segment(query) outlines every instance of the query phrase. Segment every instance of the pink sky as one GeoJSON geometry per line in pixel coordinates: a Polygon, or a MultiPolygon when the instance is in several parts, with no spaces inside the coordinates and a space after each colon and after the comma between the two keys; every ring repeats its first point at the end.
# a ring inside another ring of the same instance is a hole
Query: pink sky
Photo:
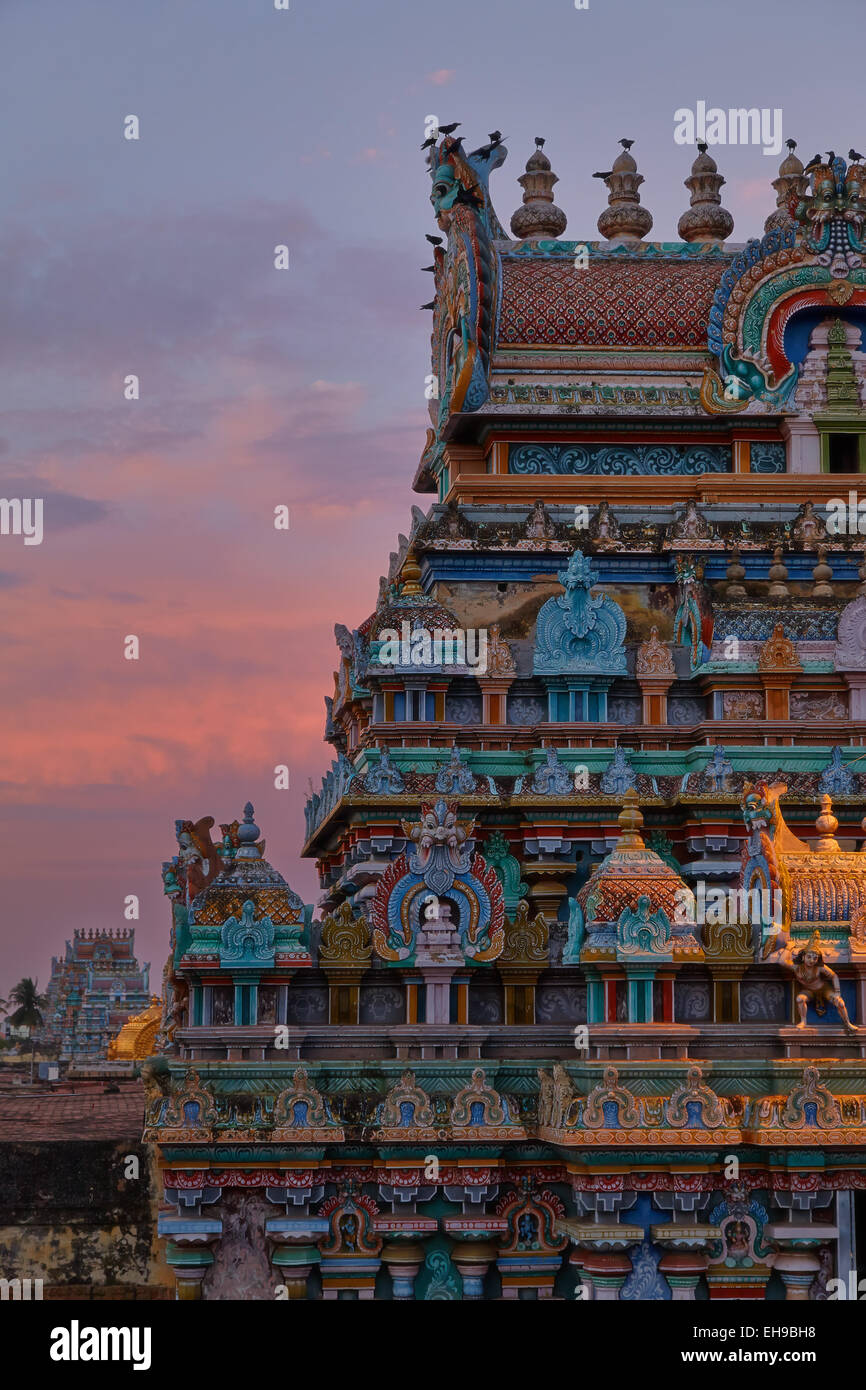
{"type": "MultiPolygon", "coordinates": [[[[434,13],[393,0],[296,6],[281,14],[224,0],[152,0],[139,8],[105,0],[9,2],[0,11],[0,44],[11,60],[0,94],[3,204],[0,221],[0,495],[45,498],[45,541],[38,547],[0,536],[0,807],[4,852],[0,873],[0,997],[25,972],[47,982],[49,962],[75,927],[122,927],[125,895],[141,898],[137,942],[158,983],[169,935],[159,864],[173,853],[175,818],[233,819],[251,798],[272,859],[308,902],[318,897],[313,865],[299,860],[308,778],[317,786],[334,753],[322,743],[324,695],[332,692],[335,621],[357,626],[371,610],[398,531],[408,530],[412,478],[424,440],[430,320],[418,307],[430,298],[428,182],[420,149],[426,116],[462,121],[469,149],[499,127],[511,152],[492,189],[504,223],[521,197],[516,181],[539,133],[546,136],[571,237],[592,238],[604,199],[591,170],[608,167],[623,131],[634,138],[657,237],[674,237],[691,153],[673,144],[673,110],[697,102],[780,107],[804,154],[858,140],[858,84],[838,82],[838,33],[856,22],[856,0],[831,0],[818,32],[807,0],[698,9],[689,1],[596,0],[579,14],[567,0],[545,0],[532,14],[517,0],[442,0],[434,13]],[[124,142],[121,123],[130,111],[141,119],[141,141],[124,142]],[[126,374],[140,375],[141,400],[122,400],[126,374]],[[290,506],[291,531],[274,531],[273,508],[290,506]],[[273,270],[273,247],[290,246],[290,271],[273,270]],[[273,767],[289,765],[291,789],[274,791],[273,767]],[[127,634],[141,638],[140,661],[122,659],[127,634]]],[[[753,148],[717,151],[738,240],[760,233],[776,165],[753,148]]]]}

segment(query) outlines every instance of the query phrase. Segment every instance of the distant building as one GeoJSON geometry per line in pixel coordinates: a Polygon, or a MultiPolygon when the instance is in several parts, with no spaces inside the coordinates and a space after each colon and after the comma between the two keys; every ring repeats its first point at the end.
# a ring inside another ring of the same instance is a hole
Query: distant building
{"type": "Polygon", "coordinates": [[[44,1012],[45,1026],[40,1035],[40,1042],[57,1047],[61,1061],[97,1061],[107,1058],[109,1045],[129,1016],[146,1009],[150,1003],[149,962],[140,967],[134,953],[134,928],[113,930],[76,930],[63,958],[52,958],[52,973],[47,990],[48,1004],[44,1012]]]}

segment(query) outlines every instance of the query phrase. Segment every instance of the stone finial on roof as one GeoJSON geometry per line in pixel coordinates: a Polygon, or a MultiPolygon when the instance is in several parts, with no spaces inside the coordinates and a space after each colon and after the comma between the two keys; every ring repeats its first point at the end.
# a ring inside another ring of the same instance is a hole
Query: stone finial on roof
{"type": "Polygon", "coordinates": [[[821,853],[832,853],[839,852],[840,847],[835,837],[835,832],[838,828],[839,821],[832,812],[832,800],[830,794],[824,793],[821,797],[821,812],[815,823],[815,827],[819,835],[814,847],[815,851],[821,853]]]}
{"type": "Polygon", "coordinates": [[[788,208],[792,195],[796,195],[798,200],[806,194],[809,186],[809,178],[805,175],[803,162],[795,155],[796,141],[788,140],[789,152],[780,165],[777,178],[771,183],[776,193],[776,210],[765,219],[764,229],[766,234],[775,229],[783,230],[793,224],[788,208]]]}
{"type": "Polygon", "coordinates": [[[565,213],[553,202],[553,187],[559,177],[552,171],[550,161],[543,152],[544,138],[535,137],[536,149],[527,162],[525,173],[517,179],[524,191],[522,206],[517,209],[511,219],[511,230],[515,237],[522,239],[526,238],[559,237],[565,230],[567,221],[565,213]]]}
{"type": "Polygon", "coordinates": [[[617,819],[621,832],[619,843],[619,848],[643,848],[643,841],[641,831],[645,820],[640,810],[638,794],[634,788],[629,788],[625,793],[623,799],[623,808],[617,819]]]}
{"type": "Polygon", "coordinates": [[[820,546],[818,550],[818,562],[812,572],[814,582],[811,594],[812,598],[832,597],[834,592],[830,581],[833,575],[833,570],[827,563],[827,546],[820,546]]]}
{"type": "Polygon", "coordinates": [[[683,181],[691,193],[690,208],[679,218],[678,233],[683,242],[696,243],[723,241],[732,233],[734,224],[731,214],[721,206],[720,188],[726,183],[724,177],[720,175],[715,160],[708,154],[706,144],[699,143],[697,156],[692,164],[690,176],[683,181]]]}
{"type": "Polygon", "coordinates": [[[729,600],[746,597],[747,592],[742,582],[746,572],[741,560],[739,547],[733,546],[731,553],[731,557],[726,570],[727,588],[724,596],[729,600]]]}
{"type": "Polygon", "coordinates": [[[421,575],[421,570],[413,547],[410,547],[407,553],[400,573],[401,585],[401,597],[417,596],[423,594],[420,583],[421,575]]]}
{"type": "Polygon", "coordinates": [[[615,243],[636,243],[648,234],[653,224],[652,214],[640,204],[639,187],[644,180],[629,149],[633,141],[621,141],[623,149],[608,173],[601,175],[609,191],[608,206],[600,215],[597,225],[602,236],[615,243]]]}

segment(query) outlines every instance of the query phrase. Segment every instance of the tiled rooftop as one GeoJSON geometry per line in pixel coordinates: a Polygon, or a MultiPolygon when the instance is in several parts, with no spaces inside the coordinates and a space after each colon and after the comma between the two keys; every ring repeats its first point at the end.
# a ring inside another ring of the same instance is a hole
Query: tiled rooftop
{"type": "Polygon", "coordinates": [[[29,1087],[12,1090],[0,1090],[0,1143],[82,1139],[140,1139],[144,1117],[144,1091],[140,1082],[119,1082],[119,1093],[103,1095],[102,1089],[82,1089],[73,1093],[53,1093],[35,1088],[31,1094],[29,1087]]]}

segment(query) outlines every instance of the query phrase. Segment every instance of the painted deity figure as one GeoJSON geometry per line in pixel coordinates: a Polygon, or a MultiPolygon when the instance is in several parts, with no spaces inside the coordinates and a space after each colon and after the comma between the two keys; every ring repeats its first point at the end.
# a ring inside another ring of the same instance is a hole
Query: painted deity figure
{"type": "Polygon", "coordinates": [[[820,517],[815,514],[813,501],[806,501],[801,507],[793,525],[792,534],[796,540],[805,542],[826,537],[826,527],[820,517]]]}
{"type": "Polygon", "coordinates": [[[689,499],[686,504],[684,513],[675,521],[672,530],[673,536],[678,539],[692,539],[707,538],[710,534],[710,528],[701,513],[694,499],[689,499]]]}
{"type": "Polygon", "coordinates": [[[811,945],[793,955],[794,977],[800,989],[797,995],[797,1004],[799,1019],[798,1028],[805,1028],[807,1009],[810,999],[814,1001],[819,1014],[824,1012],[828,1002],[834,1005],[846,1031],[855,1032],[855,1028],[850,1021],[840,990],[838,977],[824,962],[823,952],[811,945]]]}
{"type": "Polygon", "coordinates": [[[553,529],[542,499],[537,499],[534,504],[527,518],[525,534],[528,539],[540,539],[549,538],[552,534],[553,529]]]}
{"type": "Polygon", "coordinates": [[[852,1033],[859,1030],[851,1023],[841,991],[838,976],[825,962],[816,931],[805,948],[795,952],[786,932],[780,931],[766,943],[764,959],[781,964],[792,972],[798,991],[796,997],[799,1029],[805,1029],[809,1002],[814,1002],[818,1016],[825,1014],[827,1003],[834,1006],[847,1032],[852,1033]]]}
{"type": "Polygon", "coordinates": [[[611,512],[609,503],[605,500],[600,502],[596,515],[589,522],[589,535],[597,542],[603,545],[612,543],[620,538],[621,530],[619,523],[611,512]]]}

